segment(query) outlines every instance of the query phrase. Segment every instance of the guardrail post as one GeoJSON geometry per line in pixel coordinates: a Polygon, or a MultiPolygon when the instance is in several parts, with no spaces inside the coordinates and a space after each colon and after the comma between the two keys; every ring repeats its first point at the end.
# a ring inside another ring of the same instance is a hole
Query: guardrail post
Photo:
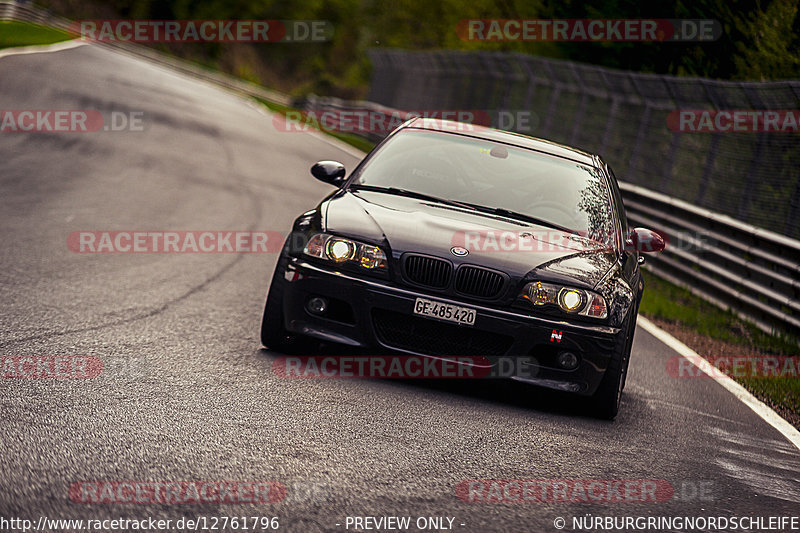
{"type": "Polygon", "coordinates": [[[584,85],[582,77],[578,71],[576,64],[571,62],[569,65],[569,69],[575,80],[579,88],[580,100],[575,114],[573,118],[573,126],[569,138],[569,144],[574,145],[578,145],[578,136],[583,126],[584,115],[587,103],[588,96],[586,88],[584,85]]]}
{"type": "Polygon", "coordinates": [[[635,77],[631,76],[631,81],[633,86],[641,98],[644,104],[644,110],[640,119],[635,141],[627,167],[628,169],[628,175],[634,174],[638,174],[640,170],[639,165],[640,154],[642,150],[642,145],[647,132],[650,126],[650,118],[652,111],[650,101],[643,93],[640,89],[635,77]]]}
{"type": "Polygon", "coordinates": [[[799,171],[793,194],[791,198],[784,229],[784,233],[788,235],[792,234],[793,231],[796,232],[798,227],[798,220],[800,213],[800,173],[799,171]]]}
{"type": "MultiPolygon", "coordinates": [[[[679,127],[677,131],[673,131],[670,142],[669,153],[664,163],[659,189],[662,191],[669,191],[675,162],[680,143],[681,135],[679,127]]],[[[670,97],[673,103],[672,108],[677,109],[681,108],[682,104],[679,96],[675,94],[671,82],[661,78],[661,80],[665,87],[667,93],[670,97]]]]}
{"type": "MultiPolygon", "coordinates": [[[[763,151],[765,140],[763,133],[755,133],[756,139],[754,150],[754,154],[751,155],[749,168],[745,180],[744,189],[741,194],[739,205],[737,211],[737,217],[741,220],[748,220],[748,213],[753,192],[761,166],[763,151]]],[[[750,102],[752,109],[764,110],[766,108],[757,92],[750,87],[740,84],[739,86],[745,94],[750,102]]]]}

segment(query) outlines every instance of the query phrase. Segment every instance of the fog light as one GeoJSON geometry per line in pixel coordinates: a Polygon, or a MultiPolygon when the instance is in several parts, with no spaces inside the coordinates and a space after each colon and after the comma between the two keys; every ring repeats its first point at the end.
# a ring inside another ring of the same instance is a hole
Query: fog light
{"type": "Polygon", "coordinates": [[[318,315],[323,315],[327,312],[328,304],[327,299],[320,297],[313,297],[308,301],[307,306],[308,311],[313,314],[318,315]]]}
{"type": "Polygon", "coordinates": [[[557,362],[560,367],[567,370],[572,370],[577,368],[579,361],[577,356],[571,352],[562,351],[558,355],[557,362]]]}

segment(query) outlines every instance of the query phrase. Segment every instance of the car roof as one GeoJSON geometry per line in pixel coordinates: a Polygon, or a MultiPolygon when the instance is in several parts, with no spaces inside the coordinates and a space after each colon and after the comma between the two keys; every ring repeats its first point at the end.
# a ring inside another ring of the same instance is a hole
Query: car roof
{"type": "Polygon", "coordinates": [[[453,121],[422,117],[416,117],[403,125],[403,128],[419,129],[423,130],[456,134],[508,144],[541,152],[555,156],[572,160],[586,164],[596,166],[596,162],[593,154],[568,146],[545,140],[524,135],[517,133],[499,130],[484,126],[453,121]]]}

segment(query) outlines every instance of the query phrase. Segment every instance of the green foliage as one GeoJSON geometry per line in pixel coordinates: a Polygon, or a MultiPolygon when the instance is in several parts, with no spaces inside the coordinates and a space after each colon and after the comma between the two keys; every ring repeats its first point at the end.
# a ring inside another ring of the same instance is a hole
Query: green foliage
{"type": "Polygon", "coordinates": [[[738,53],[734,59],[736,67],[736,77],[742,79],[754,79],[767,80],[800,78],[800,32],[792,29],[797,27],[800,22],[797,3],[791,0],[774,0],[765,11],[757,13],[753,19],[742,23],[747,33],[751,38],[746,42],[737,43],[738,53]]]}
{"type": "Polygon", "coordinates": [[[777,378],[773,377],[768,377],[764,378],[744,378],[740,380],[745,387],[761,398],[766,398],[771,405],[782,407],[796,414],[800,413],[800,380],[796,377],[777,378]]]}
{"type": "MultiPolygon", "coordinates": [[[[162,19],[229,19],[328,20],[336,30],[330,43],[277,43],[252,45],[257,65],[249,65],[248,73],[279,89],[351,97],[364,97],[368,85],[370,69],[365,52],[370,48],[489,50],[513,51],[573,60],[634,71],[728,79],[788,79],[800,77],[800,16],[796,0],[655,0],[645,3],[635,0],[449,0],[304,0],[110,0],[102,4],[79,3],[75,0],[39,0],[69,17],[88,17],[86,5],[94,5],[96,13],[110,19],[110,9],[123,18],[162,19]],[[462,39],[457,31],[460,20],[484,18],[716,19],[722,24],[723,35],[714,42],[509,42],[471,41],[462,39]]],[[[209,60],[232,72],[241,68],[240,61],[229,57],[242,51],[227,43],[170,47],[181,56],[209,60]]]]}
{"type": "Polygon", "coordinates": [[[20,22],[10,22],[0,21],[0,48],[46,44],[51,44],[69,39],[69,35],[62,31],[56,29],[20,22]]]}
{"type": "Polygon", "coordinates": [[[595,0],[577,1],[569,0],[561,3],[552,2],[544,16],[558,18],[653,18],[676,19],[716,19],[722,24],[723,34],[718,40],[711,42],[684,43],[562,43],[560,47],[570,59],[623,69],[664,74],[687,75],[725,79],[786,79],[800,77],[798,65],[800,26],[795,0],[656,0],[644,3],[633,0],[595,0]]]}

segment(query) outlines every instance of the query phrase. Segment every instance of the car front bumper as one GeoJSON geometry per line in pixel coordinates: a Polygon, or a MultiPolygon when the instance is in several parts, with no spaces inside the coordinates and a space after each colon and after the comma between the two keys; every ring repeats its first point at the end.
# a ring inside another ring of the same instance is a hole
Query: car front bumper
{"type": "Polygon", "coordinates": [[[286,330],[294,333],[383,353],[389,351],[463,362],[468,355],[481,369],[480,375],[514,379],[554,389],[590,396],[597,388],[613,354],[624,346],[624,329],[600,325],[575,324],[551,318],[525,314],[521,311],[509,311],[451,299],[394,285],[388,281],[361,278],[290,257],[282,274],[285,286],[283,304],[286,330]],[[415,315],[413,310],[417,297],[474,309],[478,313],[473,327],[415,315]],[[571,370],[559,368],[556,357],[564,350],[579,356],[578,366],[571,370]],[[323,316],[313,314],[306,305],[314,297],[325,297],[330,312],[323,316]]]}

